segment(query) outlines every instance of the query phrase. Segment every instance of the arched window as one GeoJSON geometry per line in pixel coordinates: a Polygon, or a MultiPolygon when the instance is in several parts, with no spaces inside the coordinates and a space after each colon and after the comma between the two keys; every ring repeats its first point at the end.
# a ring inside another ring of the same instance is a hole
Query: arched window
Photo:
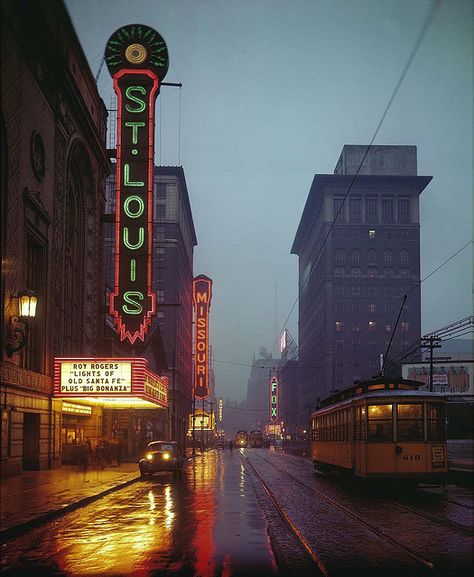
{"type": "Polygon", "coordinates": [[[345,263],[345,254],[343,250],[341,249],[337,249],[335,252],[335,257],[336,265],[341,266],[343,266],[345,263]]]}
{"type": "Polygon", "coordinates": [[[361,259],[360,250],[356,249],[354,249],[351,254],[352,265],[359,266],[360,264],[361,259]]]}
{"type": "Polygon", "coordinates": [[[376,256],[376,251],[373,249],[372,249],[368,251],[368,262],[371,263],[375,263],[377,259],[376,256]]]}
{"type": "Polygon", "coordinates": [[[84,150],[79,146],[75,146],[71,153],[68,167],[65,209],[65,254],[64,289],[64,324],[63,355],[77,355],[82,353],[83,321],[83,301],[84,273],[83,268],[84,220],[84,189],[86,176],[84,150]]]}
{"type": "Polygon", "coordinates": [[[404,250],[403,249],[400,253],[400,266],[403,267],[409,267],[410,265],[410,256],[408,251],[404,250]]]}
{"type": "Polygon", "coordinates": [[[393,266],[393,252],[390,250],[385,250],[383,254],[383,262],[384,266],[390,267],[393,266]]]}

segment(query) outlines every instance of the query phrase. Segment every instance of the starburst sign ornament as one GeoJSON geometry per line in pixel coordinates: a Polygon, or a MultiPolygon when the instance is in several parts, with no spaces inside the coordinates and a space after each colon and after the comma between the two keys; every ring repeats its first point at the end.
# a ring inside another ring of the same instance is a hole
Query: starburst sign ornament
{"type": "Polygon", "coordinates": [[[166,44],[161,36],[153,29],[144,25],[132,24],[120,28],[111,36],[106,45],[105,58],[117,96],[117,141],[114,288],[110,295],[109,310],[121,340],[127,339],[132,345],[137,339],[143,341],[156,311],[156,296],[152,289],[152,260],[153,184],[155,104],[161,83],[168,69],[168,53],[166,44]]]}

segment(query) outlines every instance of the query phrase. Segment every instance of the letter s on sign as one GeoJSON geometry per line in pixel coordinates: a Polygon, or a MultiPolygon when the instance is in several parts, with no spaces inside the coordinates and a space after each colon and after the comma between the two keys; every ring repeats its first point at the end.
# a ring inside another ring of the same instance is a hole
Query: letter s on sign
{"type": "Polygon", "coordinates": [[[135,315],[141,313],[143,309],[142,305],[134,299],[144,300],[144,294],[138,291],[126,291],[123,296],[123,300],[127,303],[136,307],[132,309],[125,304],[122,307],[123,312],[127,314],[131,314],[135,315]]]}
{"type": "Polygon", "coordinates": [[[141,94],[146,94],[146,89],[141,86],[129,86],[125,92],[127,98],[131,101],[138,104],[138,108],[132,108],[127,102],[126,107],[126,111],[133,113],[139,113],[144,111],[146,107],[145,101],[136,96],[133,95],[132,92],[138,92],[141,94]]]}

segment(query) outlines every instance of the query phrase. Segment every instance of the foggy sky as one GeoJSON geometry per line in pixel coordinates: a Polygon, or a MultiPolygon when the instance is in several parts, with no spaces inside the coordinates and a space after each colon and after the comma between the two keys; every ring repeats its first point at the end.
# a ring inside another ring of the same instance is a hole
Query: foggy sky
{"type": "MultiPolygon", "coordinates": [[[[369,144],[434,2],[425,0],[65,0],[73,22],[95,77],[108,39],[115,30],[124,24],[141,23],[157,29],[167,43],[171,63],[165,82],[182,82],[183,90],[163,87],[157,103],[156,164],[184,166],[198,241],[195,252],[194,275],[205,274],[214,280],[210,335],[214,353],[217,394],[237,400],[244,399],[253,355],[263,346],[279,355],[275,340],[298,296],[297,256],[289,254],[314,173],[332,173],[344,144],[369,144]]],[[[472,238],[472,86],[472,8],[470,0],[446,0],[442,2],[373,144],[417,145],[419,175],[433,175],[433,179],[420,197],[422,280],[472,238]]],[[[422,284],[422,331],[423,335],[472,314],[472,243],[422,284]]],[[[113,92],[111,79],[104,64],[97,85],[107,107],[113,92]]],[[[298,309],[296,305],[286,326],[297,340],[298,309]]]]}

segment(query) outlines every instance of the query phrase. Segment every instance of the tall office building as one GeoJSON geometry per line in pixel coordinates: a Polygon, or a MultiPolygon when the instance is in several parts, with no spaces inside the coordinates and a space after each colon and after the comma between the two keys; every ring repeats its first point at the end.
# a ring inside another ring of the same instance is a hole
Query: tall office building
{"type": "Polygon", "coordinates": [[[419,196],[431,180],[431,176],[417,176],[416,146],[373,146],[345,145],[333,174],[315,174],[291,251],[299,256],[299,357],[298,418],[300,425],[307,424],[312,406],[318,398],[351,385],[354,380],[370,377],[380,371],[380,360],[393,336],[389,357],[393,359],[420,337],[420,233],[419,196]],[[396,328],[395,323],[399,314],[404,295],[408,295],[396,328]]]}

